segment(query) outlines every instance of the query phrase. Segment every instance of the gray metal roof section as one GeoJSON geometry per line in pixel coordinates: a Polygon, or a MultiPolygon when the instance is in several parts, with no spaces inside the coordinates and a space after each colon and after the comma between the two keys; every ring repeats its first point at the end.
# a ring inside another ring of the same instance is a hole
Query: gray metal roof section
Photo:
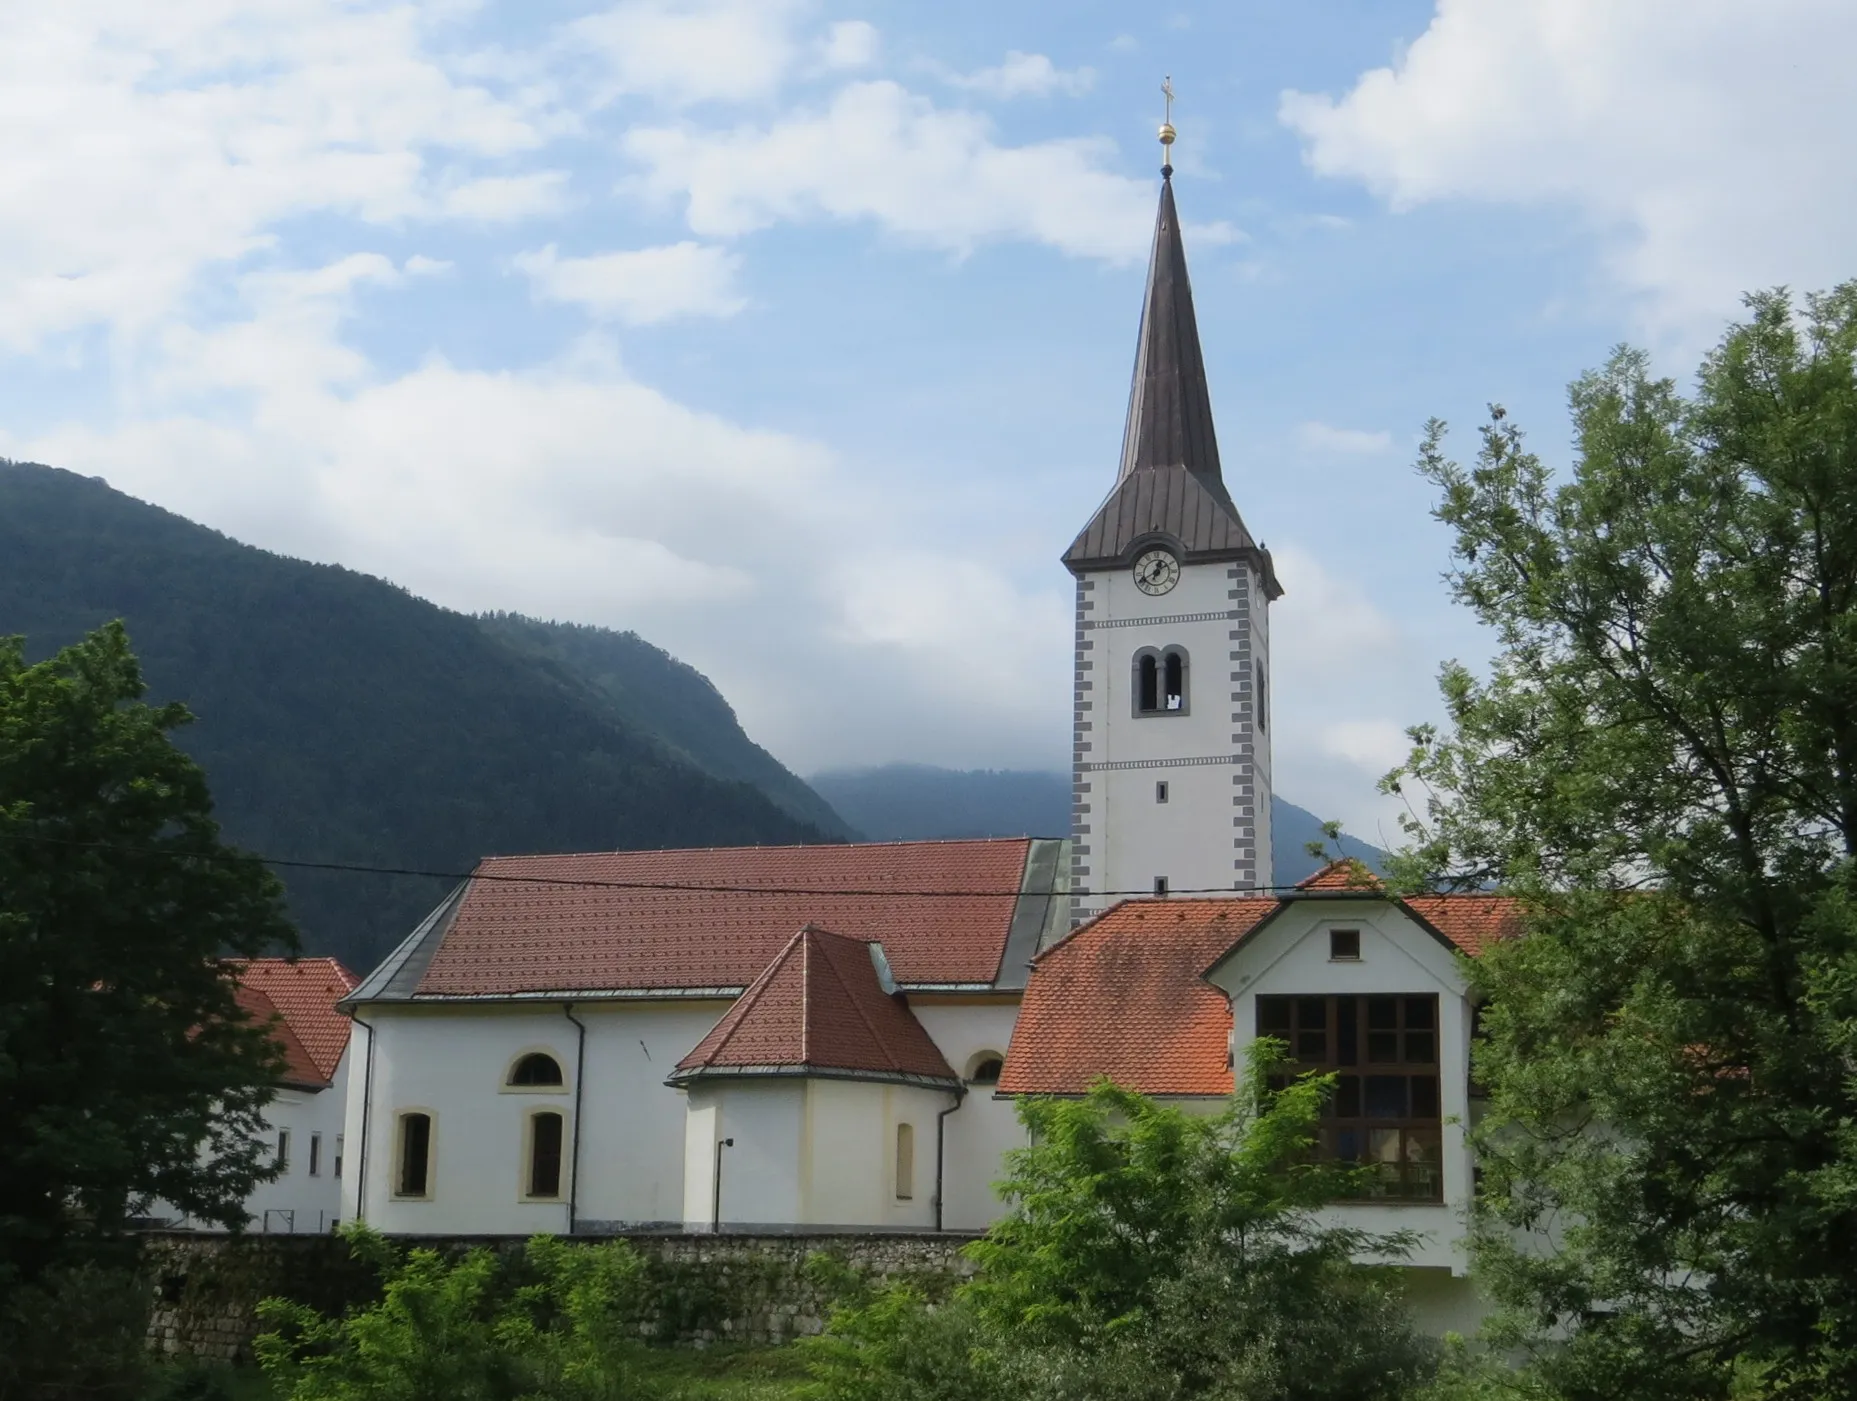
{"type": "Polygon", "coordinates": [[[1020,894],[1015,906],[994,987],[1005,990],[1018,990],[1026,987],[1031,959],[1037,954],[1054,912],[1063,915],[1067,906],[1068,876],[1068,841],[1063,839],[1034,839],[1029,843],[1020,894]]]}
{"type": "Polygon", "coordinates": [[[338,1005],[345,1008],[370,1002],[411,1000],[428,966],[450,928],[470,886],[470,880],[460,883],[392,953],[362,981],[360,985],[338,1005]]]}
{"type": "Polygon", "coordinates": [[[1259,570],[1271,598],[1281,594],[1267,553],[1256,546],[1223,482],[1207,381],[1169,168],[1164,173],[1117,485],[1063,557],[1076,572],[1127,563],[1141,544],[1166,542],[1192,560],[1247,559],[1259,570]]]}

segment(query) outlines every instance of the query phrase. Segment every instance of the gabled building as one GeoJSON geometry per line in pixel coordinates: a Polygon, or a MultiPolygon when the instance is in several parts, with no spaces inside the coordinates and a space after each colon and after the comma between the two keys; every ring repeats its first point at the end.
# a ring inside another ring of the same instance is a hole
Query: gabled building
{"type": "Polygon", "coordinates": [[[1492,894],[1392,897],[1362,866],[1339,861],[1278,898],[1139,901],[1118,906],[1036,958],[1000,1084],[1003,1095],[1082,1095],[1100,1076],[1157,1098],[1214,1109],[1225,1105],[1256,1037],[1284,1042],[1292,1059],[1285,1073],[1334,1073],[1338,1085],[1321,1125],[1320,1152],[1370,1169],[1362,1194],[1330,1208],[1334,1221],[1370,1232],[1417,1232],[1419,1243],[1404,1262],[1408,1292],[1426,1324],[1473,1332],[1481,1307],[1470,1287],[1461,1239],[1475,1171],[1464,1132],[1479,1113],[1468,1062],[1474,1015],[1463,964],[1518,928],[1515,902],[1492,894]]]}
{"type": "MultiPolygon", "coordinates": [[[[268,1027],[285,1064],[264,1111],[262,1137],[280,1171],[272,1181],[260,1184],[247,1200],[248,1229],[261,1232],[314,1233],[330,1231],[340,1218],[350,1021],[337,1004],[354,991],[358,980],[339,960],[325,956],[296,959],[264,958],[236,961],[228,966],[237,980],[236,1001],[248,1019],[268,1027]]],[[[198,1225],[161,1202],[149,1207],[149,1218],[183,1230],[198,1225]]]]}

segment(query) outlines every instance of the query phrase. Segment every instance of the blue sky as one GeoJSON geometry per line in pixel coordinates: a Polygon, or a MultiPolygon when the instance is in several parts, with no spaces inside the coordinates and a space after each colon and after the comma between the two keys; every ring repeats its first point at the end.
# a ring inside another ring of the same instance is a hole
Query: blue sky
{"type": "Polygon", "coordinates": [[[1825,286],[1856,273],[1857,197],[1846,182],[1857,104],[1843,61],[1857,43],[1857,8],[1827,0],[1482,0],[1148,5],[766,0],[377,4],[356,0],[71,0],[0,15],[0,453],[83,471],[258,545],[381,574],[439,602],[634,628],[712,675],[755,735],[798,770],[901,759],[969,766],[1062,766],[1068,742],[1069,579],[1056,560],[1113,478],[1157,181],[1161,75],[1178,89],[1176,176],[1229,487],[1289,589],[1275,613],[1278,778],[1282,793],[1376,840],[1393,825],[1373,786],[1410,722],[1433,717],[1437,665],[1487,649],[1440,583],[1448,545],[1410,464],[1421,424],[1442,415],[1467,452],[1486,402],[1504,402],[1553,461],[1566,461],[1564,384],[1623,339],[1649,345],[1669,374],[1684,374],[1753,285],[1825,286]]]}

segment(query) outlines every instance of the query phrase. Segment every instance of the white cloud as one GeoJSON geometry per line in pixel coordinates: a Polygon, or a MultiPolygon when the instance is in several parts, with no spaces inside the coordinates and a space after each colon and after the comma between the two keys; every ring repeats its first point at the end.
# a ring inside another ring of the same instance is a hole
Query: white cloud
{"type": "Polygon", "coordinates": [[[768,98],[776,92],[801,53],[795,25],[807,6],[800,0],[627,0],[600,13],[579,19],[566,27],[569,42],[594,54],[605,67],[607,96],[642,95],[678,107],[709,101],[744,102],[768,98]]]}
{"type": "Polygon", "coordinates": [[[1390,66],[1364,73],[1343,97],[1285,92],[1279,116],[1304,139],[1306,160],[1319,174],[1360,180],[1400,208],[1452,198],[1572,208],[1606,237],[1611,276],[1642,299],[1641,313],[1654,329],[1688,335],[1735,311],[1741,291],[1782,282],[1817,288],[1851,276],[1850,248],[1857,239],[1857,185],[1832,175],[1849,165],[1850,132],[1857,126],[1857,85],[1850,81],[1848,56],[1857,46],[1857,9],[1844,0],[1768,0],[1755,7],[1736,0],[1440,0],[1430,26],[1390,66]]]}
{"type": "Polygon", "coordinates": [[[1332,426],[1318,421],[1307,421],[1298,426],[1296,435],[1299,446],[1314,452],[1347,455],[1374,455],[1388,451],[1392,445],[1392,434],[1387,430],[1364,430],[1332,426]]]}
{"type": "Polygon", "coordinates": [[[1042,242],[1068,253],[1127,262],[1146,252],[1152,193],[1145,184],[1109,172],[1113,148],[1098,140],[1054,140],[1016,147],[997,145],[990,123],[979,114],[939,108],[888,80],[848,85],[823,112],[798,112],[770,123],[709,132],[688,127],[631,130],[624,139],[627,152],[645,168],[644,187],[657,198],[685,197],[689,227],[705,237],[733,237],[779,221],[813,218],[870,219],[913,241],[962,253],[987,240],[1012,239],[1042,242]]]}
{"type": "Polygon", "coordinates": [[[8,134],[0,171],[0,203],[13,214],[0,223],[0,346],[29,353],[52,339],[97,325],[132,337],[146,332],[181,307],[204,269],[231,264],[269,246],[278,222],[313,212],[388,224],[433,211],[437,192],[428,161],[440,151],[450,163],[535,148],[557,125],[541,93],[514,98],[448,72],[427,51],[444,20],[408,6],[379,7],[326,0],[273,0],[264,6],[234,6],[208,0],[145,5],[99,0],[64,0],[56,6],[0,6],[0,128],[8,134]]]}
{"type": "Polygon", "coordinates": [[[1073,96],[1081,95],[1094,85],[1095,71],[1086,67],[1071,70],[1058,69],[1045,54],[1009,51],[1002,65],[951,78],[956,85],[997,99],[1008,99],[1024,96],[1045,97],[1055,93],[1073,96]]]}
{"type": "Polygon", "coordinates": [[[1412,748],[1403,726],[1389,719],[1350,719],[1331,724],[1322,729],[1321,742],[1326,752],[1369,771],[1375,780],[1405,759],[1412,748]]]}
{"type": "Polygon", "coordinates": [[[594,316],[633,325],[655,324],[684,316],[728,317],[747,305],[734,286],[742,259],[724,248],[686,241],[671,245],[575,258],[559,258],[554,245],[515,256],[514,265],[529,277],[538,296],[551,301],[582,305],[594,316]]]}
{"type": "Polygon", "coordinates": [[[852,20],[837,22],[831,25],[819,45],[821,60],[827,68],[836,70],[853,69],[867,66],[876,60],[879,44],[878,30],[865,21],[852,20]]]}
{"type": "Polygon", "coordinates": [[[559,213],[567,206],[567,172],[548,170],[516,176],[483,177],[460,185],[446,192],[440,203],[446,216],[490,223],[512,222],[559,213]]]}

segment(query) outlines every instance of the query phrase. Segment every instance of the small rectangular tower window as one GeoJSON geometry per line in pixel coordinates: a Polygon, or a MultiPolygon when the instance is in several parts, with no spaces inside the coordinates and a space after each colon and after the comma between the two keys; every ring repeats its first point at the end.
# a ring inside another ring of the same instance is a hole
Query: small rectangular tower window
{"type": "Polygon", "coordinates": [[[290,1165],[290,1130],[282,1129],[277,1132],[276,1139],[276,1164],[280,1173],[287,1173],[290,1165]]]}
{"type": "Polygon", "coordinates": [[[1169,893],[1169,879],[1165,876],[1155,876],[1153,882],[1153,892],[1155,897],[1166,897],[1169,893]]]}
{"type": "Polygon", "coordinates": [[[1155,800],[1157,804],[1166,804],[1169,800],[1169,785],[1167,781],[1157,781],[1155,785],[1155,800]]]}
{"type": "Polygon", "coordinates": [[[1330,934],[1330,957],[1332,961],[1358,961],[1360,957],[1360,931],[1356,929],[1331,929],[1330,934]]]}
{"type": "Polygon", "coordinates": [[[312,1132],[310,1136],[308,1162],[308,1174],[313,1177],[321,1176],[321,1164],[322,1134],[318,1132],[312,1132]]]}
{"type": "Polygon", "coordinates": [[[343,1176],[344,1135],[338,1134],[335,1138],[332,1167],[332,1174],[334,1178],[339,1179],[343,1176]]]}
{"type": "Polygon", "coordinates": [[[418,1198],[429,1195],[430,1179],[431,1117],[424,1113],[414,1112],[401,1115],[399,1121],[399,1155],[396,1196],[418,1198]]]}

